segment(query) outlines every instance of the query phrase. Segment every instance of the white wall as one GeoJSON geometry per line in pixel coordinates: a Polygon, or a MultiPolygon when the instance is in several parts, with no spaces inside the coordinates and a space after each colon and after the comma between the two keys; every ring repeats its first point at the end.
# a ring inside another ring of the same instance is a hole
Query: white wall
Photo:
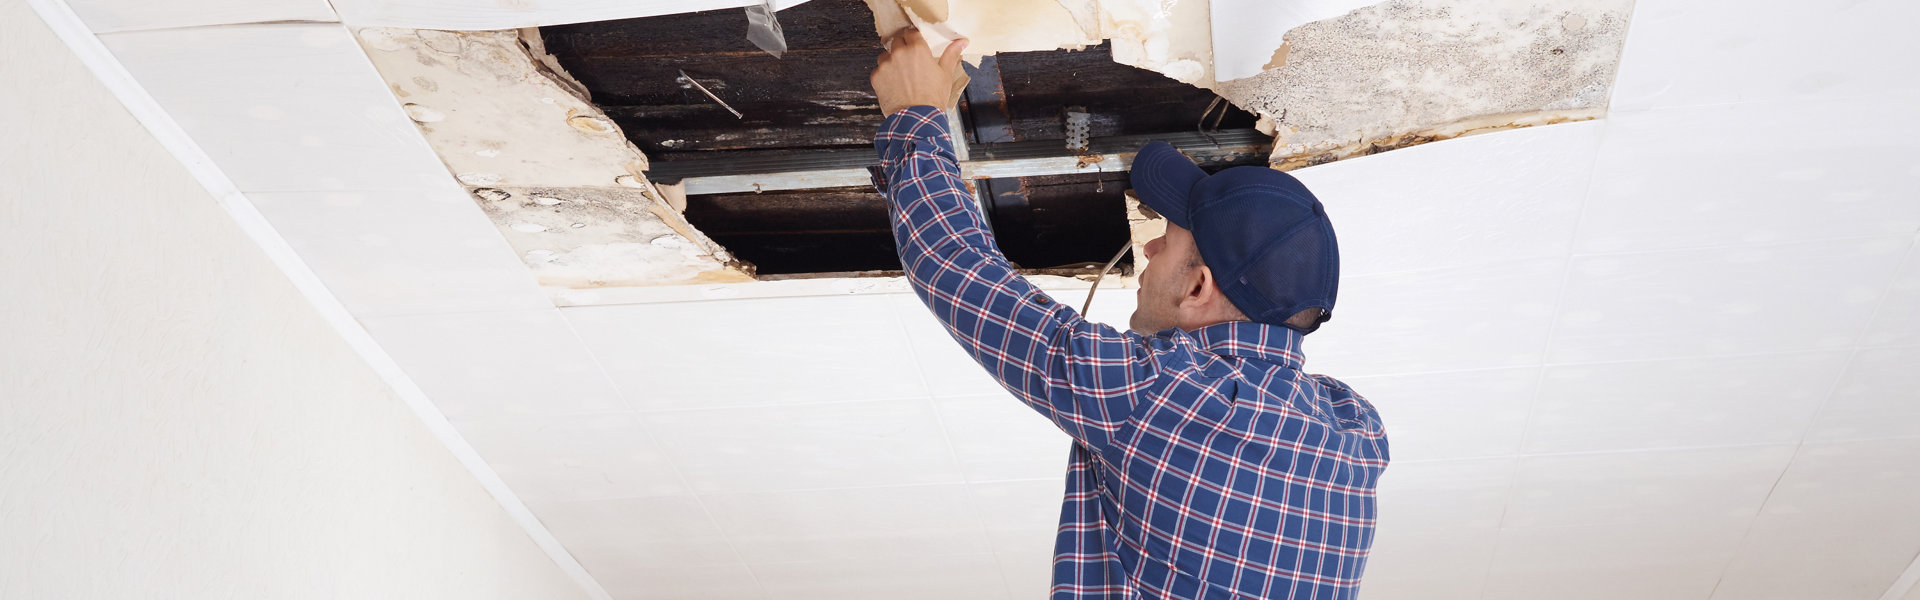
{"type": "Polygon", "coordinates": [[[0,598],[578,598],[586,595],[527,535],[320,316],[183,168],[158,144],[20,0],[0,0],[0,195],[0,598]]]}

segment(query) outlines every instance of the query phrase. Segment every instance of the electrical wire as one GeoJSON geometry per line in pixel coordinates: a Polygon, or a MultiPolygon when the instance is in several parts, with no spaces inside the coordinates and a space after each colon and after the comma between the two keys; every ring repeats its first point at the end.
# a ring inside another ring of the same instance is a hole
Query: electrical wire
{"type": "Polygon", "coordinates": [[[1133,247],[1130,240],[1105,264],[1089,289],[1087,297],[1081,309],[1081,314],[1083,318],[1087,316],[1095,292],[1104,278],[1114,267],[1117,263],[1133,247]]]}

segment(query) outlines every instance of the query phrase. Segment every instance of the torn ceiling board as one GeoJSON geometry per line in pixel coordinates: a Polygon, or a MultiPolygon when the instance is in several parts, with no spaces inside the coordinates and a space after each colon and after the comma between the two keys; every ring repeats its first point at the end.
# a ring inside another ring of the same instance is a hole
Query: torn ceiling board
{"type": "Polygon", "coordinates": [[[1382,0],[1207,0],[1210,7],[1214,78],[1220,82],[1251,76],[1285,63],[1285,53],[1281,50],[1286,32],[1306,23],[1339,16],[1360,8],[1378,3],[1382,0]]]}
{"type": "Polygon", "coordinates": [[[1333,18],[1303,25],[1286,33],[1286,63],[1251,77],[1220,83],[1215,89],[1239,106],[1257,113],[1277,131],[1272,163],[1283,168],[1319,163],[1482,131],[1595,118],[1605,113],[1633,0],[1596,0],[1564,1],[1502,0],[1465,4],[1433,0],[1393,0],[1333,18]]]}
{"type": "MultiPolygon", "coordinates": [[[[355,26],[373,26],[465,31],[496,30],[641,17],[726,8],[739,8],[762,3],[756,0],[332,0],[343,22],[355,26]]],[[[803,3],[808,0],[771,0],[772,7],[780,10],[803,3]]],[[[741,36],[745,35],[743,15],[741,36]]]]}
{"type": "Polygon", "coordinates": [[[947,7],[949,18],[942,24],[970,40],[964,55],[977,64],[977,57],[999,53],[1083,48],[1111,40],[1114,61],[1154,71],[1185,83],[1203,85],[1211,82],[1212,54],[1208,8],[1206,0],[1060,0],[1053,2],[1030,0],[956,0],[947,7]]]}
{"type": "Polygon", "coordinates": [[[361,27],[356,33],[373,63],[441,159],[474,196],[544,286],[573,288],[615,285],[650,285],[751,280],[751,275],[736,264],[731,255],[695,230],[644,177],[646,158],[630,144],[615,123],[585,99],[585,88],[549,67],[536,36],[528,41],[518,31],[464,32],[361,27]]]}
{"type": "Polygon", "coordinates": [[[298,21],[330,22],[339,20],[326,0],[191,0],[160,2],[149,0],[68,0],[68,4],[94,33],[104,33],[213,25],[298,21]]]}

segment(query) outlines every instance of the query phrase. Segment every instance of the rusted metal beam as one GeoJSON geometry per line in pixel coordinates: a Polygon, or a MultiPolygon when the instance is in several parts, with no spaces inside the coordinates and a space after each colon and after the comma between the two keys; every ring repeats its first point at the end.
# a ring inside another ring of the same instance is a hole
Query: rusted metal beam
{"type": "MultiPolygon", "coordinates": [[[[1193,132],[1150,136],[1119,136],[1093,139],[1088,155],[1067,154],[1056,140],[979,145],[971,147],[971,159],[961,162],[962,177],[973,179],[1003,178],[1127,171],[1137,150],[1151,140],[1168,141],[1204,166],[1264,164],[1271,149],[1269,138],[1255,130],[1230,130],[1212,134],[1212,139],[1193,132]]],[[[654,163],[648,177],[656,181],[684,183],[689,195],[862,186],[871,182],[867,167],[878,164],[870,149],[757,157],[737,155],[715,160],[686,160],[654,163]]]]}

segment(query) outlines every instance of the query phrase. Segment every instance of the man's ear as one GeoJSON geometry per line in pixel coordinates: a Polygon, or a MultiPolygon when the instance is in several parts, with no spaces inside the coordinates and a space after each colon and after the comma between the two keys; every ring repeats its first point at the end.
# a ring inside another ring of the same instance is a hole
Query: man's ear
{"type": "Polygon", "coordinates": [[[1220,292],[1214,281],[1210,267],[1203,265],[1188,269],[1188,274],[1181,302],[1182,307],[1198,309],[1208,307],[1212,303],[1220,300],[1220,292]]]}

